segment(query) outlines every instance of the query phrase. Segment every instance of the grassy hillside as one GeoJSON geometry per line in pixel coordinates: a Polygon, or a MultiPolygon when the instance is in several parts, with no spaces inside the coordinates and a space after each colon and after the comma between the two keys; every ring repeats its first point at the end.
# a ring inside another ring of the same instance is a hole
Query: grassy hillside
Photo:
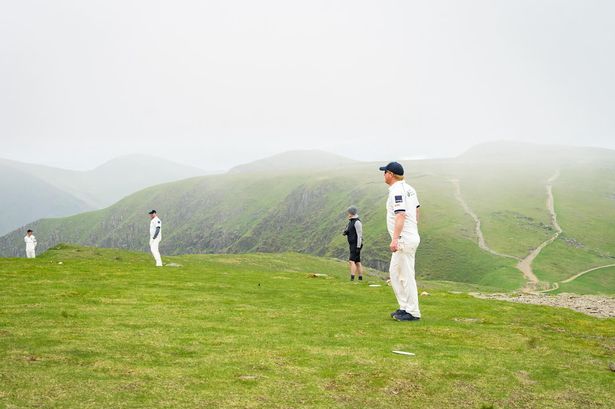
{"type": "Polygon", "coordinates": [[[544,276],[555,279],[562,279],[589,268],[609,264],[615,264],[615,241],[613,237],[615,230],[615,160],[597,160],[591,163],[574,163],[562,168],[562,175],[554,186],[554,190],[559,221],[565,230],[558,241],[544,252],[544,257],[537,259],[538,272],[544,276]]]}
{"type": "Polygon", "coordinates": [[[66,216],[108,206],[125,196],[149,186],[203,174],[201,170],[152,157],[137,155],[132,155],[114,159],[94,169],[87,171],[75,171],[0,159],[0,189],[2,196],[0,203],[0,234],[5,234],[25,224],[42,218],[66,216]]]}
{"type": "MultiPolygon", "coordinates": [[[[147,250],[148,220],[146,212],[150,207],[158,209],[163,220],[163,238],[161,249],[165,254],[198,253],[230,253],[291,251],[342,258],[347,257],[347,245],[341,233],[346,225],[344,211],[352,202],[360,207],[366,231],[364,257],[367,265],[386,270],[390,256],[383,209],[387,190],[379,173],[368,166],[345,176],[294,174],[286,176],[266,174],[196,178],[144,190],[121,201],[108,209],[61,219],[44,220],[31,225],[43,247],[66,241],[92,245],[140,250],[147,250]]],[[[418,268],[423,278],[455,280],[513,289],[522,285],[522,278],[508,261],[481,251],[470,239],[468,222],[449,191],[438,188],[448,183],[432,175],[417,176],[415,183],[424,198],[423,243],[419,251],[418,268]],[[463,220],[463,225],[457,225],[456,220],[463,220]]],[[[0,247],[6,254],[12,247],[14,256],[23,249],[17,233],[1,239],[0,247]]]]}
{"type": "MultiPolygon", "coordinates": [[[[597,149],[546,147],[523,145],[495,144],[479,147],[455,159],[405,162],[409,182],[417,189],[422,205],[420,226],[422,241],[417,257],[417,270],[422,278],[474,283],[512,290],[523,287],[526,280],[515,264],[557,233],[547,206],[547,183],[551,179],[555,208],[563,233],[536,257],[532,266],[538,280],[544,281],[542,288],[550,287],[586,269],[615,262],[615,171],[615,152],[597,149]],[[482,234],[490,251],[479,248],[475,220],[464,209],[456,192],[455,179],[462,198],[480,221],[482,234]]],[[[361,163],[331,171],[248,172],[195,178],[145,189],[106,209],[62,219],[42,220],[30,225],[36,232],[43,249],[61,242],[139,250],[147,250],[148,221],[146,213],[150,208],[159,209],[163,224],[162,254],[277,252],[290,251],[343,259],[347,257],[347,245],[341,233],[346,223],[344,211],[351,204],[358,205],[365,228],[364,263],[386,271],[389,258],[384,206],[387,190],[377,163],[361,163]]],[[[20,255],[23,251],[21,241],[23,234],[19,231],[0,239],[0,255],[20,255]]],[[[615,287],[607,287],[600,292],[615,293],[615,287]]]]}
{"type": "Polygon", "coordinates": [[[149,255],[115,250],[61,246],[34,260],[0,258],[0,380],[0,407],[76,407],[289,408],[388,408],[411,407],[438,408],[609,408],[615,396],[608,364],[614,347],[615,321],[592,318],[568,310],[475,299],[470,296],[450,294],[442,283],[421,283],[431,295],[422,298],[423,321],[398,324],[387,315],[395,306],[391,289],[347,282],[345,263],[298,254],[198,255],[165,258],[182,266],[155,269],[149,255]],[[392,350],[415,352],[415,357],[395,355],[392,350]],[[329,274],[328,278],[308,278],[311,273],[329,274]]]}
{"type": "Polygon", "coordinates": [[[469,163],[459,167],[456,175],[460,180],[461,190],[468,203],[481,219],[483,232],[491,248],[499,252],[520,257],[525,256],[531,248],[535,247],[548,238],[551,231],[548,214],[544,206],[545,196],[545,182],[553,172],[553,168],[532,167],[519,169],[518,165],[500,164],[469,163]]]}
{"type": "Polygon", "coordinates": [[[566,293],[589,294],[613,294],[611,289],[615,287],[615,267],[607,267],[609,268],[600,269],[586,274],[569,283],[561,283],[558,289],[554,293],[566,293]]]}

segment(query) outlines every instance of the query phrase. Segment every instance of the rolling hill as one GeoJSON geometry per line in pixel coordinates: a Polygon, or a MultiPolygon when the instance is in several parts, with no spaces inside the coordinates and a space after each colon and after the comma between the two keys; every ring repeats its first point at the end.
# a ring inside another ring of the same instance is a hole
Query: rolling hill
{"type": "Polygon", "coordinates": [[[117,158],[88,171],[75,171],[0,159],[0,189],[2,196],[0,203],[0,212],[3,216],[0,222],[0,234],[4,234],[27,223],[46,217],[59,217],[107,207],[127,195],[149,186],[203,174],[202,170],[157,158],[140,155],[131,155],[117,158]]]}
{"type": "MultiPolygon", "coordinates": [[[[422,278],[474,283],[506,289],[558,290],[559,283],[585,270],[615,263],[615,152],[599,149],[497,143],[479,146],[456,158],[405,162],[409,181],[417,190],[422,203],[421,229],[422,241],[417,257],[417,270],[422,278]],[[547,199],[553,197],[551,209],[547,199]],[[563,231],[558,233],[557,222],[563,231]]],[[[384,223],[384,202],[387,192],[376,163],[355,163],[335,171],[241,172],[195,178],[148,188],[127,197],[109,208],[65,218],[41,220],[31,224],[44,248],[63,242],[147,251],[147,209],[158,208],[164,224],[162,254],[271,252],[292,251],[322,256],[345,258],[347,249],[342,233],[345,223],[344,211],[349,204],[357,205],[365,227],[364,261],[368,266],[385,270],[388,264],[388,237],[384,223]]],[[[583,292],[614,293],[613,280],[592,278],[613,274],[613,269],[604,268],[588,273],[582,279],[583,292]]],[[[22,230],[0,238],[0,255],[15,256],[22,254],[22,230]]],[[[574,280],[564,287],[574,290],[574,280]]]]}

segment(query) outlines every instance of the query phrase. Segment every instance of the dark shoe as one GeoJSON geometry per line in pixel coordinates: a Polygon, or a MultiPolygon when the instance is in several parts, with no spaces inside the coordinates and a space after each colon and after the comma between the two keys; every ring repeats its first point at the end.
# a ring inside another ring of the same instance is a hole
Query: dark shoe
{"type": "Polygon", "coordinates": [[[359,281],[362,281],[363,279],[362,275],[361,277],[360,275],[358,278],[359,281]]]}
{"type": "Polygon", "coordinates": [[[421,319],[419,317],[415,317],[409,313],[405,312],[406,313],[401,313],[394,316],[393,318],[398,321],[417,321],[421,319]]]}
{"type": "Polygon", "coordinates": [[[350,280],[353,281],[354,281],[355,277],[356,276],[351,275],[351,276],[350,280]]]}
{"type": "Polygon", "coordinates": [[[403,313],[407,313],[404,310],[398,309],[397,310],[391,313],[390,316],[393,318],[395,318],[395,316],[400,314],[403,313]]]}

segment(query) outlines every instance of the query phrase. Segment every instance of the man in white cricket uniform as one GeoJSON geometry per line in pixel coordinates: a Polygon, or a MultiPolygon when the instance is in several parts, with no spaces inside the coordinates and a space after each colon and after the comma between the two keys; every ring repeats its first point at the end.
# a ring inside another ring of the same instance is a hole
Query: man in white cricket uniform
{"type": "Polygon", "coordinates": [[[404,169],[400,163],[392,162],[379,169],[384,172],[384,180],[389,186],[389,194],[386,206],[387,212],[387,228],[391,238],[390,249],[392,253],[390,265],[390,281],[400,308],[390,315],[398,321],[415,321],[420,319],[420,315],[417,287],[415,277],[415,254],[420,241],[418,230],[419,209],[420,205],[416,191],[404,181],[404,169]]]}
{"type": "Polygon", "coordinates": [[[150,239],[149,243],[151,252],[156,262],[156,266],[159,267],[163,266],[159,250],[159,246],[161,239],[161,220],[158,218],[156,210],[149,211],[149,214],[151,219],[150,226],[150,239]]]}
{"type": "Polygon", "coordinates": [[[24,238],[24,241],[26,245],[26,257],[29,258],[35,258],[36,256],[35,251],[37,244],[37,242],[32,230],[27,230],[27,234],[24,238]]]}

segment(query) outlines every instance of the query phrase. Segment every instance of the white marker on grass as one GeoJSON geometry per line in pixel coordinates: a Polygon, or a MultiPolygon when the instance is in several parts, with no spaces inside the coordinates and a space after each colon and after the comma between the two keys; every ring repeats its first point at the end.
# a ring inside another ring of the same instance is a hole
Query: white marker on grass
{"type": "Polygon", "coordinates": [[[410,356],[415,356],[415,354],[410,352],[395,350],[394,349],[393,353],[401,355],[410,356]]]}

